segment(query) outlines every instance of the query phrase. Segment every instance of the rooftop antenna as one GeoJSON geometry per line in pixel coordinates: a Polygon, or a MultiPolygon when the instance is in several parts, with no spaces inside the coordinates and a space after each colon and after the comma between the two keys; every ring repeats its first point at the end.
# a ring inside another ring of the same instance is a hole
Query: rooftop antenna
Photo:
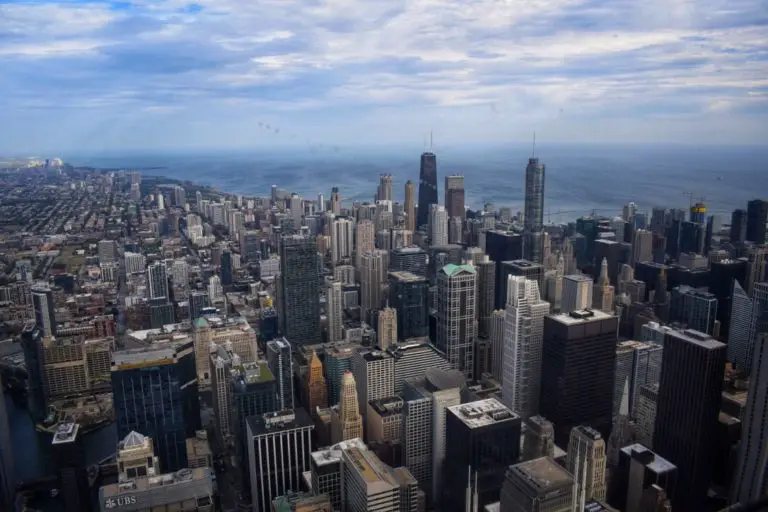
{"type": "Polygon", "coordinates": [[[535,152],[536,138],[536,134],[534,130],[533,137],[533,143],[532,154],[532,158],[535,158],[535,152]]]}
{"type": "Polygon", "coordinates": [[[433,146],[433,133],[431,129],[430,132],[430,136],[429,151],[432,152],[433,146]]]}

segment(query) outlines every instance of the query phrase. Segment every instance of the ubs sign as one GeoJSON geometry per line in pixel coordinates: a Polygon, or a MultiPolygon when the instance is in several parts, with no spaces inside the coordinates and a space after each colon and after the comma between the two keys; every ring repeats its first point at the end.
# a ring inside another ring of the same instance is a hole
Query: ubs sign
{"type": "Polygon", "coordinates": [[[113,498],[107,499],[104,503],[104,509],[118,509],[124,506],[136,504],[137,501],[135,496],[121,496],[123,497],[113,498]]]}

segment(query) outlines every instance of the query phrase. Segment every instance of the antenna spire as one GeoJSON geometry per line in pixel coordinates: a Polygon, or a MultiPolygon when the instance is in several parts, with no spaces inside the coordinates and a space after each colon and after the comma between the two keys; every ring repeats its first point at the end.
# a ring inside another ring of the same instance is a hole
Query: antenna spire
{"type": "Polygon", "coordinates": [[[533,143],[532,154],[532,158],[535,158],[535,154],[536,138],[536,133],[534,130],[533,135],[533,143]]]}
{"type": "Polygon", "coordinates": [[[432,151],[433,147],[433,133],[431,129],[430,131],[430,139],[429,148],[430,152],[432,151]]]}

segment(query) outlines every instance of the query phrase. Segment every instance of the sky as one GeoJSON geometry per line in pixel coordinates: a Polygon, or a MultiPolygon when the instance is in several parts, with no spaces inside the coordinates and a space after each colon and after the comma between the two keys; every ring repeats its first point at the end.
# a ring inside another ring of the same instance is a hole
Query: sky
{"type": "Polygon", "coordinates": [[[655,142],[698,144],[764,144],[768,138],[768,0],[231,0],[21,1],[0,1],[0,154],[17,155],[27,152],[279,147],[285,145],[423,144],[432,129],[436,147],[488,142],[529,141],[535,131],[539,140],[580,143],[655,142]]]}

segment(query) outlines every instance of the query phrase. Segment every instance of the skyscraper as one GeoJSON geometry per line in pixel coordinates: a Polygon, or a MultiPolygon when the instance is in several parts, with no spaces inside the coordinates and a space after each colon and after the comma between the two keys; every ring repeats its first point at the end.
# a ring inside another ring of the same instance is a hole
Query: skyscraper
{"type": "Polygon", "coordinates": [[[658,485],[670,494],[674,493],[677,480],[677,467],[672,463],[641,444],[631,444],[620,449],[618,467],[611,472],[611,482],[608,491],[607,500],[610,505],[626,512],[634,512],[655,511],[661,509],[649,509],[641,506],[641,498],[645,490],[653,485],[658,485]]]}
{"type": "Polygon", "coordinates": [[[398,339],[398,334],[397,323],[398,325],[397,311],[390,307],[386,307],[379,311],[378,318],[378,326],[377,333],[378,345],[381,350],[385,350],[391,345],[397,343],[398,339]]]}
{"type": "Polygon", "coordinates": [[[431,152],[425,152],[421,156],[419,183],[419,193],[417,219],[417,229],[427,225],[430,211],[430,205],[438,203],[437,174],[436,155],[431,152]]]}
{"type": "Polygon", "coordinates": [[[477,274],[477,286],[476,307],[478,322],[478,337],[483,338],[490,338],[491,334],[491,319],[494,309],[494,305],[496,285],[496,263],[490,260],[487,255],[483,255],[480,261],[474,264],[477,274]]]}
{"type": "Polygon", "coordinates": [[[314,350],[312,350],[308,364],[307,377],[307,386],[308,408],[311,415],[315,413],[317,407],[328,407],[327,387],[322,363],[314,350]]]}
{"type": "Polygon", "coordinates": [[[326,279],[326,312],[328,332],[328,342],[335,342],[343,340],[343,305],[342,284],[339,280],[333,279],[326,279]]]}
{"type": "Polygon", "coordinates": [[[377,192],[376,200],[383,200],[392,201],[392,174],[380,174],[380,181],[379,186],[377,192]]]}
{"type": "Polygon", "coordinates": [[[415,197],[415,186],[409,179],[405,185],[405,201],[404,208],[406,216],[406,225],[408,230],[412,233],[416,231],[416,220],[415,197]]]}
{"type": "Polygon", "coordinates": [[[361,413],[366,417],[367,413],[367,404],[372,400],[394,396],[394,360],[389,353],[376,350],[364,349],[352,354],[352,369],[357,388],[357,395],[361,413]]]}
{"type": "Polygon", "coordinates": [[[544,317],[550,312],[550,304],[540,298],[538,282],[519,276],[509,276],[508,281],[507,306],[505,316],[505,332],[504,337],[502,394],[505,405],[525,419],[538,413],[541,379],[541,366],[544,317]]]}
{"type": "Polygon", "coordinates": [[[27,385],[28,393],[28,408],[33,419],[39,422],[48,415],[45,391],[45,385],[43,373],[43,363],[42,344],[43,330],[39,328],[36,322],[29,320],[24,327],[21,336],[21,343],[24,355],[25,366],[28,373],[27,385]]]}
{"type": "Polygon", "coordinates": [[[754,349],[752,371],[742,423],[743,427],[741,444],[736,468],[731,490],[731,502],[745,504],[764,496],[768,490],[768,438],[765,434],[766,425],[768,425],[768,334],[762,333],[758,337],[754,349]]]}
{"type": "Polygon", "coordinates": [[[737,209],[732,212],[729,241],[734,245],[739,247],[746,239],[748,214],[746,210],[741,209],[737,209]]]}
{"type": "Polygon", "coordinates": [[[579,425],[588,425],[599,431],[605,440],[611,437],[615,352],[617,340],[618,318],[600,311],[575,311],[567,314],[545,316],[542,367],[540,413],[554,423],[556,444],[566,447],[572,428],[579,425]]]}
{"type": "Polygon", "coordinates": [[[389,305],[397,311],[397,340],[406,340],[410,338],[424,337],[428,335],[428,285],[425,278],[406,271],[389,272],[389,305]]]}
{"type": "Polygon", "coordinates": [[[352,219],[343,217],[333,219],[331,227],[331,244],[332,262],[334,265],[343,260],[346,260],[352,257],[354,227],[352,219]]]}
{"type": "Polygon", "coordinates": [[[538,158],[531,157],[525,171],[525,187],[524,228],[527,234],[525,246],[526,254],[526,259],[535,262],[542,262],[541,233],[543,229],[545,178],[545,165],[539,162],[538,158]]]}
{"type": "MultiPolygon", "coordinates": [[[[9,510],[14,510],[14,498],[16,486],[15,470],[12,449],[11,431],[6,408],[6,403],[4,394],[0,392],[0,509],[9,510]]],[[[2,377],[0,377],[0,389],[3,389],[2,377]]]]}
{"type": "Polygon", "coordinates": [[[430,205],[429,220],[429,227],[430,245],[444,245],[448,244],[448,217],[446,209],[440,205],[435,204],[430,205]]]}
{"type": "Polygon", "coordinates": [[[753,353],[757,337],[760,332],[766,332],[766,319],[764,315],[768,310],[768,283],[758,283],[754,286],[753,295],[751,299],[741,286],[738,281],[734,281],[727,351],[727,359],[739,369],[750,375],[754,359],[753,353]]]}
{"type": "Polygon", "coordinates": [[[149,299],[166,299],[169,297],[168,286],[168,282],[165,263],[163,262],[156,262],[149,265],[147,269],[147,278],[149,286],[149,299]]]}
{"type": "Polygon", "coordinates": [[[247,432],[251,486],[255,512],[270,512],[272,501],[276,498],[285,494],[289,491],[302,488],[302,474],[310,469],[310,455],[313,451],[312,440],[313,422],[305,410],[299,409],[281,411],[248,418],[247,423],[247,432]]]}
{"type": "Polygon", "coordinates": [[[670,310],[669,317],[671,322],[679,322],[685,324],[688,328],[713,335],[717,318],[718,301],[714,294],[701,291],[686,285],[681,285],[672,289],[670,296],[670,310]]]}
{"type": "Polygon", "coordinates": [[[706,508],[705,502],[712,473],[712,447],[715,442],[717,421],[720,407],[726,349],[725,345],[698,331],[671,331],[665,335],[663,360],[653,443],[656,452],[676,464],[679,470],[679,478],[677,488],[672,496],[673,509],[677,512],[700,511],[706,508]]]}
{"type": "Polygon", "coordinates": [[[574,510],[575,488],[573,476],[550,457],[541,457],[512,465],[507,470],[501,492],[499,511],[504,512],[526,512],[530,511],[541,512],[569,512],[574,510]]]}
{"type": "Polygon", "coordinates": [[[521,418],[496,399],[491,398],[449,407],[446,418],[446,447],[444,480],[441,491],[442,505],[439,510],[447,512],[470,510],[482,510],[485,506],[498,501],[505,471],[508,466],[517,462],[520,454],[521,418]]]}
{"type": "Polygon", "coordinates": [[[608,275],[608,263],[606,258],[603,258],[601,265],[601,270],[597,282],[593,285],[592,306],[594,309],[598,309],[606,313],[612,313],[613,309],[614,292],[614,288],[610,283],[608,275]]]}
{"type": "Polygon", "coordinates": [[[660,378],[663,350],[661,346],[656,344],[637,341],[622,341],[617,345],[616,350],[615,374],[613,396],[613,418],[618,417],[625,392],[628,410],[627,415],[633,418],[638,397],[642,386],[658,383],[660,378]]]}
{"type": "Polygon", "coordinates": [[[388,253],[383,250],[374,250],[374,251],[363,254],[361,260],[361,284],[360,288],[361,300],[361,319],[371,323],[371,314],[382,306],[382,287],[386,271],[385,259],[388,253]]]}
{"type": "Polygon", "coordinates": [[[746,236],[746,240],[762,245],[766,243],[766,223],[768,220],[768,201],[755,199],[748,202],[747,209],[746,236]]]}
{"type": "Polygon", "coordinates": [[[294,391],[291,350],[291,346],[286,338],[267,341],[266,350],[267,361],[271,371],[275,378],[277,384],[278,402],[278,406],[280,410],[289,409],[294,409],[294,391]]]}
{"type": "Polygon", "coordinates": [[[317,247],[315,238],[311,236],[295,235],[281,237],[280,244],[280,301],[281,317],[283,321],[281,328],[283,335],[292,343],[301,344],[316,343],[321,340],[319,294],[318,263],[317,247]]]}
{"type": "Polygon", "coordinates": [[[563,291],[561,307],[561,313],[567,314],[573,311],[582,310],[590,308],[593,302],[593,288],[594,282],[590,277],[582,274],[576,274],[574,275],[566,275],[563,279],[563,291]]]}
{"type": "Polygon", "coordinates": [[[600,433],[588,426],[576,426],[571,431],[568,445],[566,466],[577,482],[577,490],[576,502],[580,504],[579,510],[583,510],[584,503],[593,500],[604,500],[606,495],[606,449],[605,442],[600,433]]]}
{"type": "Polygon", "coordinates": [[[342,376],[340,400],[338,406],[332,410],[332,438],[334,444],[343,441],[363,437],[363,422],[358,401],[356,381],[352,373],[348,371],[342,376]]]}
{"type": "Polygon", "coordinates": [[[476,282],[477,275],[472,265],[458,265],[450,264],[445,266],[438,272],[437,281],[437,327],[436,344],[438,349],[445,353],[453,368],[463,372],[468,379],[473,378],[474,366],[474,344],[476,336],[476,314],[475,310],[476,282]]]}
{"type": "Polygon", "coordinates": [[[408,247],[398,248],[391,251],[390,267],[389,271],[406,271],[421,276],[427,277],[427,265],[428,255],[426,251],[416,246],[410,246],[408,247]]]}
{"type": "Polygon", "coordinates": [[[194,349],[193,341],[187,340],[178,342],[114,352],[112,359],[111,376],[118,438],[122,438],[132,431],[142,432],[154,440],[157,452],[165,472],[171,472],[187,467],[186,438],[195,436],[195,432],[201,428],[201,423],[194,349]]]}
{"type": "Polygon", "coordinates": [[[445,176],[445,191],[444,189],[445,199],[444,204],[450,218],[456,217],[465,218],[465,199],[464,176],[458,175],[445,176]]]}
{"type": "Polygon", "coordinates": [[[537,281],[540,292],[544,287],[544,269],[543,265],[523,259],[518,260],[506,261],[500,262],[501,270],[496,286],[503,288],[500,292],[503,303],[501,307],[506,307],[507,301],[507,276],[522,276],[528,279],[537,281]]]}
{"type": "Polygon", "coordinates": [[[57,331],[55,312],[55,306],[53,292],[49,286],[40,284],[32,287],[31,292],[36,324],[44,337],[55,336],[57,331]]]}

